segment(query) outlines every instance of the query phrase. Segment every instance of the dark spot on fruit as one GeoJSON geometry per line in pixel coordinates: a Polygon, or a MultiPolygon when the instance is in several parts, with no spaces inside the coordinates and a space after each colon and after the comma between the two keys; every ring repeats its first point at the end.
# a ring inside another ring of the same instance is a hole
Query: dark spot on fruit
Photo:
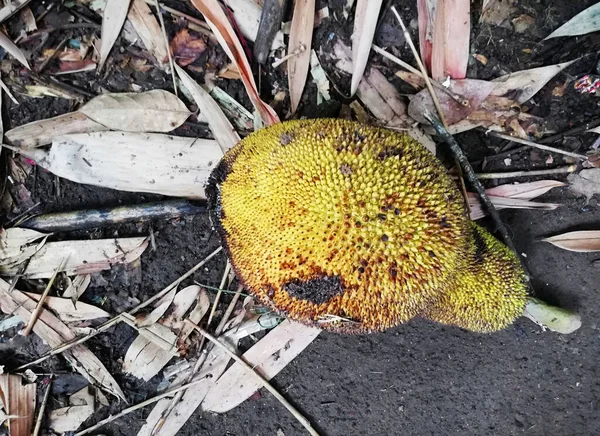
{"type": "Polygon", "coordinates": [[[394,214],[396,215],[400,215],[401,211],[399,208],[395,208],[394,210],[394,214]]]}
{"type": "Polygon", "coordinates": [[[360,221],[357,221],[355,225],[356,225],[357,229],[359,227],[361,227],[361,225],[362,225],[360,221]]]}
{"type": "Polygon", "coordinates": [[[366,203],[364,201],[361,201],[358,203],[359,207],[363,208],[361,207],[365,207],[366,203]]]}
{"type": "Polygon", "coordinates": [[[352,168],[347,164],[341,164],[339,168],[342,175],[348,175],[352,174],[352,168]]]}
{"type": "Polygon", "coordinates": [[[386,215],[384,214],[378,214],[377,216],[380,220],[385,221],[386,219],[386,215]]]}
{"type": "Polygon", "coordinates": [[[294,139],[294,135],[293,133],[285,132],[280,135],[280,144],[283,146],[289,145],[293,140],[294,139]]]}
{"type": "Polygon", "coordinates": [[[390,239],[389,238],[388,236],[384,234],[384,235],[381,236],[381,240],[384,242],[386,242],[390,239]]]}
{"type": "Polygon", "coordinates": [[[365,268],[363,267],[359,267],[358,270],[359,273],[362,274],[365,272],[365,268]]]}
{"type": "Polygon", "coordinates": [[[291,297],[308,301],[315,304],[321,304],[330,300],[334,297],[343,293],[344,290],[339,276],[322,276],[303,281],[296,279],[286,283],[282,287],[284,291],[288,293],[291,297]]]}

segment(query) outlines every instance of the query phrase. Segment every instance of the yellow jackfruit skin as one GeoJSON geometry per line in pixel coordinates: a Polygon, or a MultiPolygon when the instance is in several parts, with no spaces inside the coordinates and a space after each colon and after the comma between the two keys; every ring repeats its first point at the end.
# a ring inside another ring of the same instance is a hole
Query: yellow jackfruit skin
{"type": "Polygon", "coordinates": [[[227,153],[212,175],[207,188],[212,218],[238,277],[260,301],[292,319],[343,332],[381,331],[424,313],[442,297],[455,290],[457,274],[468,274],[474,246],[471,226],[455,183],[438,160],[418,142],[406,135],[349,121],[328,119],[293,121],[278,124],[251,134],[227,153]]]}
{"type": "Polygon", "coordinates": [[[457,326],[471,331],[487,333],[499,330],[508,326],[523,313],[527,299],[527,279],[515,254],[480,226],[472,222],[472,243],[467,262],[464,268],[456,274],[454,284],[445,292],[440,295],[440,299],[429,307],[423,315],[427,318],[444,324],[457,326]]]}

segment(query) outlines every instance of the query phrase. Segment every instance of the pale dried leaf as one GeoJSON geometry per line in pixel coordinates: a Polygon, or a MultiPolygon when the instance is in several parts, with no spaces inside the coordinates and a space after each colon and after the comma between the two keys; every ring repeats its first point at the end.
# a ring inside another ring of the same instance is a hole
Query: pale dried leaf
{"type": "Polygon", "coordinates": [[[24,148],[32,148],[50,144],[55,137],[67,134],[82,133],[88,133],[105,130],[105,127],[89,118],[84,114],[80,112],[73,112],[42,120],[29,123],[9,130],[5,135],[8,144],[24,148]]]}
{"type": "Polygon", "coordinates": [[[192,0],[192,4],[202,13],[221,46],[230,59],[237,67],[241,75],[242,81],[250,99],[264,124],[271,125],[279,122],[279,118],[273,109],[267,104],[261,100],[254,79],[250,66],[240,42],[235,33],[231,24],[217,0],[192,0]]]}
{"type": "Polygon", "coordinates": [[[10,228],[8,229],[0,229],[0,266],[5,266],[20,263],[29,258],[37,251],[38,247],[30,244],[48,236],[49,235],[29,229],[19,228],[10,228]]]}
{"type": "Polygon", "coordinates": [[[100,53],[99,68],[101,71],[116,41],[126,20],[131,0],[106,0],[106,4],[104,8],[103,14],[100,53]]]}
{"type": "Polygon", "coordinates": [[[150,313],[136,316],[136,323],[138,327],[147,327],[152,325],[156,323],[164,315],[171,305],[177,293],[177,288],[174,288],[159,300],[155,307],[150,313]]]}
{"type": "MultiPolygon", "coordinates": [[[[509,198],[491,195],[488,192],[488,197],[497,210],[506,209],[526,209],[549,210],[553,210],[563,205],[554,203],[549,203],[533,202],[529,200],[518,198],[509,198]]],[[[487,216],[487,211],[481,203],[478,196],[472,193],[468,193],[468,198],[470,209],[470,217],[473,221],[487,216]]]]}
{"type": "Polygon", "coordinates": [[[88,385],[79,391],[71,395],[69,402],[70,406],[53,410],[49,414],[49,427],[57,433],[63,433],[75,431],[95,412],[95,402],[94,397],[91,393],[90,395],[88,385]]]}
{"type": "Polygon", "coordinates": [[[494,96],[505,96],[510,93],[512,98],[521,104],[527,101],[534,95],[550,80],[557,74],[572,64],[578,59],[571,61],[548,66],[519,71],[509,74],[493,80],[495,87],[491,93],[494,96]]]}
{"type": "Polygon", "coordinates": [[[32,0],[14,0],[7,2],[3,2],[7,5],[0,9],[0,23],[4,21],[30,2],[32,0]]]}
{"type": "Polygon", "coordinates": [[[91,274],[85,274],[83,275],[78,275],[70,281],[69,285],[63,294],[63,298],[68,298],[75,304],[79,298],[85,291],[89,285],[91,281],[91,274]]]}
{"type": "Polygon", "coordinates": [[[560,248],[571,251],[580,252],[593,252],[600,251],[600,230],[598,231],[580,231],[570,232],[542,239],[542,241],[550,243],[560,248]]]}
{"type": "MultiPolygon", "coordinates": [[[[449,125],[455,124],[465,118],[479,107],[494,89],[495,84],[487,81],[472,79],[465,79],[461,80],[451,80],[447,93],[439,89],[433,89],[439,101],[443,113],[446,120],[449,125]],[[459,99],[464,101],[457,101],[459,99]]],[[[415,95],[410,102],[408,106],[408,113],[410,117],[423,124],[427,124],[428,122],[423,115],[426,111],[437,113],[429,90],[425,89],[415,95]]]]}
{"type": "Polygon", "coordinates": [[[581,327],[581,320],[579,315],[558,307],[551,306],[544,302],[535,298],[529,297],[524,313],[524,316],[530,319],[537,324],[556,332],[563,334],[569,334],[577,330],[581,327]]]}
{"type": "MultiPolygon", "coordinates": [[[[69,275],[87,274],[108,269],[117,264],[127,264],[138,258],[148,246],[148,238],[139,237],[135,238],[104,239],[100,240],[83,240],[48,242],[41,247],[29,260],[23,274],[30,278],[50,278],[56,269],[62,265],[60,272],[65,272],[69,275]]],[[[19,272],[19,266],[11,268],[0,267],[0,275],[12,275],[19,272]]]]}
{"type": "Polygon", "coordinates": [[[145,0],[133,0],[127,18],[133,27],[143,43],[145,47],[161,65],[165,65],[168,60],[168,54],[163,35],[159,22],[152,12],[145,0]]]}
{"type": "MultiPolygon", "coordinates": [[[[284,368],[318,336],[321,330],[291,321],[285,320],[246,352],[242,357],[250,365],[264,378],[269,380],[275,376],[284,368]]],[[[262,387],[261,383],[250,377],[246,367],[236,362],[220,378],[206,396],[202,404],[203,410],[219,413],[224,413],[239,405],[262,387]]]]}
{"type": "Polygon", "coordinates": [[[66,135],[56,139],[50,150],[17,150],[24,156],[33,159],[38,165],[60,177],[79,183],[132,192],[147,192],[179,197],[198,198],[205,198],[204,187],[213,169],[224,155],[216,140],[175,137],[157,134],[145,134],[110,132],[88,134],[66,135]]]}
{"type": "Polygon", "coordinates": [[[196,82],[179,66],[175,64],[175,68],[183,86],[190,92],[201,113],[204,115],[207,120],[214,137],[220,145],[223,152],[224,153],[237,144],[241,139],[219,106],[206,90],[196,82]]]}
{"type": "Polygon", "coordinates": [[[36,392],[36,383],[22,385],[22,378],[18,375],[0,374],[0,399],[5,409],[6,415],[9,415],[8,424],[9,432],[10,436],[30,436],[32,431],[35,414],[36,392]]]}
{"type": "Polygon", "coordinates": [[[365,70],[369,56],[372,44],[382,3],[382,0],[358,0],[355,13],[352,40],[352,58],[353,66],[351,86],[351,96],[356,92],[365,70]]]}
{"type": "MultiPolygon", "coordinates": [[[[124,395],[117,383],[101,362],[83,345],[77,345],[61,354],[76,370],[92,383],[99,385],[112,394],[124,400],[124,395]]],[[[61,321],[48,310],[42,310],[33,328],[33,332],[51,347],[57,347],[76,338],[75,334],[61,321]]],[[[5,313],[13,313],[17,315],[25,322],[29,322],[32,314],[37,304],[26,295],[16,289],[9,293],[10,284],[0,278],[0,310],[5,313]]]]}
{"type": "MultiPolygon", "coordinates": [[[[75,322],[87,320],[91,320],[101,318],[109,318],[110,314],[107,312],[90,304],[79,302],[76,307],[70,299],[51,296],[47,296],[44,302],[44,306],[54,312],[60,320],[66,323],[69,322],[75,322]]],[[[41,295],[33,293],[27,292],[25,294],[36,302],[40,299],[41,295]]]]}
{"type": "Polygon", "coordinates": [[[596,3],[578,14],[557,29],[544,39],[545,40],[552,38],[570,36],[582,35],[600,30],[600,3],[596,3]]]}
{"type": "Polygon", "coordinates": [[[579,195],[584,195],[588,201],[596,194],[600,194],[600,168],[594,168],[590,169],[585,169],[576,174],[570,174],[567,179],[573,192],[579,195]]]}
{"type": "MultiPolygon", "coordinates": [[[[258,33],[262,9],[254,0],[226,0],[225,2],[232,11],[235,20],[243,36],[253,42],[255,41],[258,33]]],[[[284,47],[285,45],[282,31],[278,31],[275,36],[271,48],[273,50],[284,47]]]]}
{"type": "Polygon", "coordinates": [[[140,93],[122,93],[104,94],[94,98],[81,108],[80,111],[96,122],[101,124],[110,129],[132,132],[168,132],[182,125],[190,115],[190,113],[184,103],[175,95],[167,91],[158,89],[140,93]]]}
{"type": "Polygon", "coordinates": [[[508,184],[502,185],[492,188],[486,190],[486,194],[501,197],[506,197],[520,199],[527,199],[527,200],[535,198],[544,194],[554,187],[561,187],[566,186],[566,184],[555,180],[541,180],[533,182],[514,184],[508,184]]]}
{"type": "Polygon", "coordinates": [[[18,47],[2,32],[0,32],[0,46],[8,53],[27,68],[30,69],[30,67],[24,55],[18,47]]]}
{"type": "Polygon", "coordinates": [[[291,105],[291,112],[295,113],[300,102],[307,78],[310,65],[310,57],[314,20],[315,4],[315,0],[296,0],[294,8],[287,53],[300,51],[298,54],[287,60],[288,81],[291,105]]]}

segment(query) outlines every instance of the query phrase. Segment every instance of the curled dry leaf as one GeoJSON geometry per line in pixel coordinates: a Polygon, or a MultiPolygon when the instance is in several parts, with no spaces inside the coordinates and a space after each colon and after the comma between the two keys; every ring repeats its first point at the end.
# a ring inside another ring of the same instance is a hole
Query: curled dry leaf
{"type": "MultiPolygon", "coordinates": [[[[113,395],[125,400],[124,394],[114,379],[101,362],[83,345],[77,345],[61,354],[75,369],[89,381],[102,387],[113,395]]],[[[42,310],[32,330],[52,348],[57,347],[76,338],[74,333],[61,321],[48,310],[42,310]]],[[[15,289],[10,292],[10,284],[0,278],[0,310],[5,313],[13,313],[17,315],[25,322],[29,322],[32,314],[37,304],[25,294],[15,289]]]]}
{"type": "Polygon", "coordinates": [[[36,394],[36,384],[32,383],[24,385],[22,383],[23,379],[20,375],[0,374],[0,404],[3,405],[8,423],[9,432],[10,436],[30,436],[32,431],[35,414],[36,394]]]}
{"type": "Polygon", "coordinates": [[[358,0],[355,13],[352,40],[352,58],[353,66],[351,86],[351,96],[355,93],[363,76],[369,56],[373,39],[377,25],[377,22],[382,4],[382,0],[358,0]]]}
{"type": "Polygon", "coordinates": [[[310,65],[310,58],[314,20],[315,4],[315,0],[296,0],[294,8],[287,53],[298,53],[287,60],[288,81],[291,104],[291,112],[295,113],[299,104],[306,82],[310,65]]]}
{"type": "Polygon", "coordinates": [[[206,48],[206,44],[202,38],[191,35],[188,29],[183,28],[179,31],[171,41],[170,45],[174,60],[179,66],[183,67],[192,63],[202,55],[206,48]]]}
{"type": "Polygon", "coordinates": [[[264,124],[271,125],[279,122],[279,118],[273,109],[263,101],[260,98],[252,72],[242,46],[234,31],[232,26],[223,10],[217,0],[192,0],[192,3],[204,16],[211,29],[217,38],[222,48],[231,60],[237,67],[241,75],[242,81],[252,103],[264,124]]]}
{"type": "Polygon", "coordinates": [[[168,132],[182,125],[190,114],[184,103],[175,95],[164,90],[153,90],[148,92],[138,93],[118,93],[101,95],[92,99],[79,110],[94,121],[103,125],[109,129],[133,132],[168,132]]]}
{"type": "Polygon", "coordinates": [[[106,0],[106,4],[104,8],[102,24],[102,31],[100,51],[99,69],[102,69],[114,44],[116,41],[126,20],[131,0],[106,0]]]}
{"type": "Polygon", "coordinates": [[[0,32],[0,46],[23,65],[30,70],[30,67],[27,60],[22,52],[4,33],[0,32]]]}
{"type": "Polygon", "coordinates": [[[596,3],[575,16],[553,32],[543,40],[559,37],[582,35],[600,30],[600,3],[596,3]]]}
{"type": "Polygon", "coordinates": [[[571,251],[580,252],[593,252],[600,251],[600,231],[575,231],[554,236],[542,239],[543,242],[548,242],[560,248],[571,251]]]}
{"type": "MultiPolygon", "coordinates": [[[[321,333],[320,329],[303,325],[289,320],[285,320],[271,331],[246,352],[241,357],[268,381],[275,376],[309,345],[321,333]]],[[[224,413],[236,407],[255,393],[263,385],[248,376],[247,368],[236,362],[221,376],[207,395],[202,403],[203,410],[219,413],[224,413]]]]}
{"type": "Polygon", "coordinates": [[[69,406],[50,411],[49,416],[49,427],[57,433],[65,433],[77,430],[95,411],[95,401],[94,396],[89,391],[88,385],[82,389],[69,397],[69,406]]]}
{"type": "Polygon", "coordinates": [[[132,192],[148,192],[179,197],[204,198],[204,186],[211,172],[224,154],[215,140],[175,137],[157,134],[143,134],[116,132],[99,132],[90,134],[68,135],[57,138],[49,150],[14,150],[33,160],[43,168],[61,177],[80,183],[132,192]]]}
{"type": "Polygon", "coordinates": [[[160,25],[157,19],[152,12],[145,0],[133,0],[127,18],[133,27],[147,49],[161,65],[165,65],[168,59],[168,54],[167,49],[160,25]]]}
{"type": "Polygon", "coordinates": [[[82,275],[76,275],[73,279],[69,279],[69,283],[67,288],[64,292],[62,296],[71,300],[74,306],[75,305],[80,296],[85,292],[91,281],[91,274],[84,274],[82,275]]]}
{"type": "Polygon", "coordinates": [[[224,153],[238,143],[241,139],[219,106],[206,90],[196,82],[180,67],[176,64],[175,68],[183,86],[190,92],[201,113],[205,116],[209,124],[210,129],[221,148],[224,153]]]}

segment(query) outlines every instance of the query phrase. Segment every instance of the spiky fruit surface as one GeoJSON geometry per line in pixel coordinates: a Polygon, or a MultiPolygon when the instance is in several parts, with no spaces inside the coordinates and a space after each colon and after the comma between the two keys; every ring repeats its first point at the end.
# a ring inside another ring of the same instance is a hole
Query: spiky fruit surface
{"type": "Polygon", "coordinates": [[[317,324],[324,328],[353,332],[383,330],[424,313],[433,305],[440,305],[442,295],[451,295],[457,289],[459,274],[471,274],[474,242],[470,222],[455,184],[439,161],[417,142],[406,135],[342,120],[305,120],[282,123],[252,134],[227,153],[211,178],[207,192],[213,208],[213,218],[238,276],[260,300],[293,319],[317,324]]]}

